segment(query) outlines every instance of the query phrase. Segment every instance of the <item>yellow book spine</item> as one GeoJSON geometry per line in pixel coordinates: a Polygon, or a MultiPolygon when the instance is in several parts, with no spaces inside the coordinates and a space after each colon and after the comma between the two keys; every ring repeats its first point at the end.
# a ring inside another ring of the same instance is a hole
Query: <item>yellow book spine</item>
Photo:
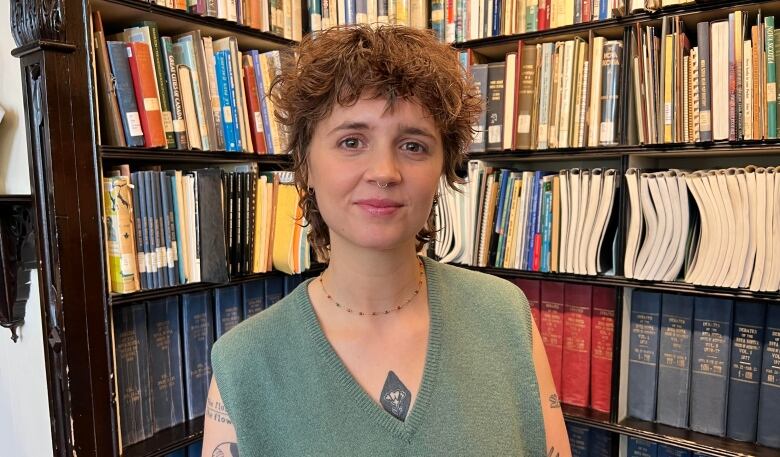
{"type": "Polygon", "coordinates": [[[104,177],[104,199],[107,252],[109,267],[111,293],[129,293],[139,290],[139,281],[136,262],[132,201],[132,194],[128,178],[123,176],[104,177]]]}

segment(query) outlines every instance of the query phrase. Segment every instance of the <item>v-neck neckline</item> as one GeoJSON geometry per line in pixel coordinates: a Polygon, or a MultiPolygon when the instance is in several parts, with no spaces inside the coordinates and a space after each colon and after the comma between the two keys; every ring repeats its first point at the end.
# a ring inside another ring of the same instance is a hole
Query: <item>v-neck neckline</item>
{"type": "Polygon", "coordinates": [[[404,422],[397,419],[375,402],[356,380],[325,335],[312,304],[308,291],[308,285],[314,278],[307,280],[301,288],[303,297],[298,302],[309,332],[325,365],[356,402],[356,406],[366,412],[374,421],[387,429],[400,438],[410,440],[422,423],[428,411],[438,371],[441,333],[441,309],[438,271],[433,264],[434,261],[426,257],[422,257],[426,275],[429,311],[429,323],[428,340],[423,374],[418,393],[411,410],[404,422]]]}

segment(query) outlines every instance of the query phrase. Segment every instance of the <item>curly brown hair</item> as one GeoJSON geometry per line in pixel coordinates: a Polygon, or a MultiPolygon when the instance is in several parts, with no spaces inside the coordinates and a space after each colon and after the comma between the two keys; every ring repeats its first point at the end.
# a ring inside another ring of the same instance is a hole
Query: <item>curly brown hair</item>
{"type": "MultiPolygon", "coordinates": [[[[309,239],[321,260],[329,259],[330,238],[328,228],[319,212],[314,194],[308,186],[308,153],[311,140],[317,123],[328,116],[335,105],[352,106],[363,96],[387,99],[387,109],[392,109],[397,100],[412,100],[429,112],[440,131],[444,152],[443,176],[450,187],[461,181],[456,172],[464,161],[466,151],[473,138],[475,123],[483,107],[477,88],[470,76],[464,74],[456,52],[451,46],[437,41],[431,31],[399,26],[379,26],[355,25],[328,29],[315,35],[307,35],[293,51],[282,56],[281,71],[275,77],[268,94],[275,109],[275,117],[285,132],[285,152],[292,154],[295,183],[301,193],[300,205],[305,219],[310,225],[309,239]]],[[[416,236],[418,252],[433,236],[432,211],[428,221],[416,236]]]]}

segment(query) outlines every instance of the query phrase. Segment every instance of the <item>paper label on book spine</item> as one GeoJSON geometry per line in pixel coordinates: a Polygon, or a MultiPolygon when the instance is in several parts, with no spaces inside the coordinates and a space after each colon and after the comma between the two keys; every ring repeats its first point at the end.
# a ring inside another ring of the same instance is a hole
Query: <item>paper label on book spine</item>
{"type": "Polygon", "coordinates": [[[772,102],[776,101],[776,82],[772,82],[774,83],[767,83],[766,90],[767,102],[772,102]]]}
{"type": "Polygon", "coordinates": [[[136,256],[136,260],[139,272],[140,273],[145,273],[146,271],[145,258],[145,254],[143,253],[138,253],[136,256]]]}
{"type": "Polygon", "coordinates": [[[612,143],[614,134],[614,122],[602,122],[600,125],[600,143],[605,144],[612,143]]]}
{"type": "Polygon", "coordinates": [[[260,112],[253,112],[254,118],[255,119],[256,133],[263,133],[263,126],[261,114],[260,112]]]}
{"type": "Polygon", "coordinates": [[[127,112],[126,115],[128,126],[131,136],[135,137],[143,135],[143,131],[141,126],[140,117],[138,112],[127,112]]]}
{"type": "Polygon", "coordinates": [[[167,265],[170,269],[174,267],[175,257],[174,249],[166,249],[167,265]]]}
{"type": "Polygon", "coordinates": [[[135,258],[135,255],[131,253],[125,253],[120,256],[120,270],[123,276],[131,275],[133,274],[133,270],[135,258]]]}
{"type": "Polygon", "coordinates": [[[475,143],[482,144],[484,141],[484,131],[480,130],[479,129],[476,133],[475,131],[473,142],[475,143]]]}
{"type": "Polygon", "coordinates": [[[186,130],[186,125],[184,120],[183,119],[179,119],[177,120],[173,120],[173,131],[177,133],[185,132],[186,130]]]}
{"type": "Polygon", "coordinates": [[[496,143],[502,141],[501,129],[501,125],[493,125],[488,128],[488,143],[496,143]]]}
{"type": "Polygon", "coordinates": [[[146,111],[158,111],[160,110],[159,101],[156,97],[151,97],[147,98],[144,98],[144,107],[146,111]]]}
{"type": "Polygon", "coordinates": [[[530,133],[531,125],[531,118],[530,114],[523,114],[518,116],[518,133],[524,133],[522,134],[530,133]]]}
{"type": "Polygon", "coordinates": [[[174,130],[172,115],[170,111],[164,111],[163,110],[162,115],[164,130],[166,132],[173,132],[174,130]]]}
{"type": "Polygon", "coordinates": [[[704,110],[699,112],[699,121],[700,131],[702,132],[711,131],[711,114],[710,110],[704,110]]]}
{"type": "Polygon", "coordinates": [[[672,122],[672,102],[668,102],[664,104],[664,121],[666,125],[670,125],[672,122]]]}
{"type": "Polygon", "coordinates": [[[223,116],[226,124],[227,123],[231,123],[233,122],[232,117],[232,111],[230,107],[225,106],[224,108],[223,106],[223,116]]]}

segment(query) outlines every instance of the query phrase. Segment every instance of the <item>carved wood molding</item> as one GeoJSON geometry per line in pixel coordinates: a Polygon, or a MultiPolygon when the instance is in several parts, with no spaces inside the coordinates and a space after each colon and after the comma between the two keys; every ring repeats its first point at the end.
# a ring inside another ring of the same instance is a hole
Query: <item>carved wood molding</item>
{"type": "Polygon", "coordinates": [[[25,306],[30,293],[30,271],[36,267],[36,259],[34,239],[34,224],[31,197],[19,196],[1,196],[0,201],[0,291],[0,326],[10,328],[12,341],[16,342],[18,338],[16,330],[23,323],[25,315],[25,306]]]}
{"type": "Polygon", "coordinates": [[[64,0],[11,0],[11,27],[16,44],[20,47],[36,41],[65,41],[64,24],[64,0]]]}

